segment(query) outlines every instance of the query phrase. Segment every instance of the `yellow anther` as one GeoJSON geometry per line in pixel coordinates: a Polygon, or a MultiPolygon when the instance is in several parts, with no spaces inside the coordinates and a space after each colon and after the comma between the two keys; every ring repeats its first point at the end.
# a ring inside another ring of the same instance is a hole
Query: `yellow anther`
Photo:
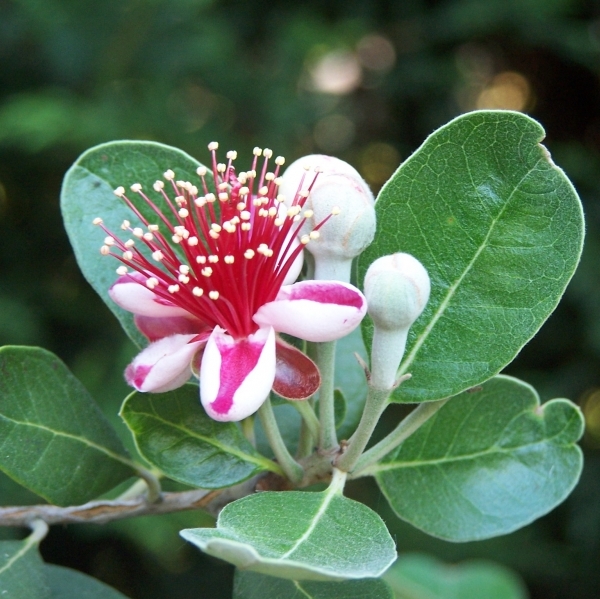
{"type": "Polygon", "coordinates": [[[209,294],[209,298],[212,300],[217,300],[219,297],[219,292],[217,291],[210,291],[209,294]]]}
{"type": "Polygon", "coordinates": [[[103,224],[103,220],[99,217],[97,217],[92,221],[94,225],[98,225],[103,224]]]}
{"type": "Polygon", "coordinates": [[[219,261],[219,256],[217,255],[210,255],[208,258],[209,263],[218,263],[219,261]]]}
{"type": "Polygon", "coordinates": [[[123,259],[129,261],[131,261],[133,258],[133,253],[130,251],[127,251],[123,252],[123,259]]]}
{"type": "Polygon", "coordinates": [[[180,290],[180,286],[177,284],[172,285],[168,286],[168,292],[172,294],[176,293],[180,290]]]}
{"type": "Polygon", "coordinates": [[[336,206],[332,208],[331,213],[333,215],[339,215],[341,211],[341,209],[337,206],[336,206]]]}
{"type": "Polygon", "coordinates": [[[227,264],[233,264],[235,259],[234,260],[234,256],[230,255],[228,255],[224,257],[224,262],[227,264]]]}
{"type": "Polygon", "coordinates": [[[285,219],[280,217],[274,220],[274,225],[278,227],[280,227],[284,224],[285,220],[285,219]]]}
{"type": "Polygon", "coordinates": [[[263,196],[268,194],[268,188],[267,186],[263,186],[258,190],[258,194],[263,196]]]}
{"type": "Polygon", "coordinates": [[[201,274],[206,277],[210,277],[212,275],[213,271],[213,269],[212,268],[207,266],[201,270],[201,274]]]}
{"type": "Polygon", "coordinates": [[[262,149],[258,147],[255,147],[253,150],[253,155],[257,156],[257,157],[261,155],[262,153],[262,149]]]}
{"type": "Polygon", "coordinates": [[[202,177],[206,176],[207,172],[207,168],[203,166],[197,168],[196,172],[198,175],[198,176],[202,177]]]}
{"type": "Polygon", "coordinates": [[[207,260],[206,257],[201,255],[196,257],[196,262],[199,264],[205,264],[207,260]]]}
{"type": "Polygon", "coordinates": [[[178,244],[182,241],[183,238],[179,235],[178,234],[174,234],[171,238],[173,242],[173,243],[178,244]]]}
{"type": "Polygon", "coordinates": [[[110,246],[114,245],[115,241],[113,237],[107,236],[109,237],[105,237],[104,242],[104,244],[110,246]]]}
{"type": "Polygon", "coordinates": [[[138,238],[142,238],[144,234],[143,228],[137,227],[135,228],[134,228],[132,232],[134,236],[138,238]]]}
{"type": "Polygon", "coordinates": [[[208,149],[209,151],[213,151],[217,150],[219,146],[218,142],[213,141],[208,144],[208,149]]]}
{"type": "Polygon", "coordinates": [[[120,186],[116,188],[113,193],[118,197],[123,197],[125,190],[123,186],[120,186]]]}
{"type": "Polygon", "coordinates": [[[251,223],[247,222],[245,222],[240,225],[242,231],[247,231],[251,230],[251,223]]]}
{"type": "Polygon", "coordinates": [[[194,246],[198,245],[199,242],[198,237],[194,236],[188,238],[187,243],[190,246],[194,246]]]}
{"type": "Polygon", "coordinates": [[[309,196],[309,190],[300,190],[297,195],[301,197],[306,198],[309,196]]]}
{"type": "Polygon", "coordinates": [[[133,183],[130,188],[132,192],[139,193],[142,189],[142,187],[140,183],[133,183]]]}
{"type": "Polygon", "coordinates": [[[143,234],[143,239],[147,241],[151,241],[154,239],[154,235],[152,233],[148,232],[147,232],[143,234]]]}
{"type": "Polygon", "coordinates": [[[187,275],[181,274],[179,276],[178,274],[178,279],[182,284],[186,284],[189,283],[190,279],[187,275]]]}
{"type": "Polygon", "coordinates": [[[226,157],[231,160],[235,160],[237,157],[237,152],[232,150],[231,150],[227,152],[226,157]]]}
{"type": "Polygon", "coordinates": [[[206,198],[203,196],[202,196],[195,199],[194,202],[197,207],[202,208],[207,202],[206,198]]]}
{"type": "Polygon", "coordinates": [[[268,213],[270,217],[273,217],[277,215],[278,213],[278,211],[276,207],[273,206],[268,209],[268,213]]]}
{"type": "Polygon", "coordinates": [[[199,287],[194,287],[192,290],[193,295],[197,297],[201,297],[202,296],[204,292],[202,291],[204,290],[199,287]]]}
{"type": "Polygon", "coordinates": [[[157,250],[152,253],[152,257],[155,261],[159,262],[163,260],[164,256],[161,250],[157,250]]]}
{"type": "Polygon", "coordinates": [[[282,166],[285,162],[285,158],[282,156],[277,156],[275,159],[275,163],[280,166],[282,166]]]}
{"type": "Polygon", "coordinates": [[[269,181],[273,181],[275,178],[275,177],[274,173],[270,172],[267,172],[265,176],[265,180],[269,181]]]}
{"type": "Polygon", "coordinates": [[[154,289],[157,285],[158,287],[159,281],[155,277],[151,277],[146,280],[146,286],[150,289],[154,289]]]}
{"type": "Polygon", "coordinates": [[[189,274],[190,270],[190,268],[188,265],[182,264],[179,267],[179,271],[180,273],[185,275],[189,274]]]}
{"type": "Polygon", "coordinates": [[[311,231],[309,234],[309,236],[311,240],[315,240],[319,238],[320,236],[320,232],[315,230],[316,231],[311,231]]]}
{"type": "Polygon", "coordinates": [[[170,181],[174,180],[175,176],[175,174],[173,170],[169,169],[163,173],[163,177],[167,180],[170,181]]]}
{"type": "Polygon", "coordinates": [[[303,235],[300,240],[300,241],[302,245],[306,245],[309,243],[310,239],[309,235],[303,235]]]}
{"type": "Polygon", "coordinates": [[[221,234],[213,230],[212,230],[210,231],[209,232],[209,236],[213,239],[218,239],[220,235],[221,234]]]}
{"type": "Polygon", "coordinates": [[[254,257],[255,253],[252,249],[247,249],[244,253],[244,257],[247,259],[251,259],[254,257]]]}
{"type": "Polygon", "coordinates": [[[206,201],[211,202],[211,203],[216,201],[216,197],[213,193],[209,193],[205,195],[206,201]]]}
{"type": "Polygon", "coordinates": [[[303,215],[304,218],[309,219],[313,217],[314,215],[314,211],[309,209],[304,212],[303,215]]]}
{"type": "Polygon", "coordinates": [[[108,255],[110,252],[110,247],[106,245],[102,245],[100,249],[100,253],[103,255],[108,255]]]}
{"type": "Polygon", "coordinates": [[[131,225],[130,221],[126,220],[123,220],[122,225],[121,223],[121,228],[122,230],[126,230],[129,229],[130,225],[131,225]]]}
{"type": "Polygon", "coordinates": [[[159,192],[164,189],[164,182],[159,180],[157,180],[153,185],[153,189],[157,192],[159,192]]]}
{"type": "Polygon", "coordinates": [[[116,269],[116,273],[121,276],[127,274],[128,270],[126,266],[122,265],[116,269]]]}
{"type": "Polygon", "coordinates": [[[244,186],[240,188],[238,193],[240,197],[247,196],[249,193],[249,188],[245,186],[244,186]]]}
{"type": "Polygon", "coordinates": [[[226,202],[229,198],[229,196],[227,192],[220,192],[218,196],[220,201],[222,202],[226,202]]]}
{"type": "Polygon", "coordinates": [[[271,149],[265,148],[263,151],[263,156],[267,158],[271,158],[273,154],[273,152],[271,149]]]}
{"type": "Polygon", "coordinates": [[[155,224],[152,224],[148,225],[148,230],[152,232],[156,232],[159,230],[159,226],[155,224]]]}
{"type": "Polygon", "coordinates": [[[186,218],[189,216],[189,212],[187,209],[183,208],[181,208],[178,212],[179,216],[182,218],[186,218]]]}
{"type": "Polygon", "coordinates": [[[291,206],[287,211],[287,216],[291,218],[296,216],[297,215],[298,215],[302,208],[298,205],[294,205],[296,206],[291,206]]]}
{"type": "Polygon", "coordinates": [[[124,242],[124,246],[128,248],[130,248],[134,246],[135,245],[135,241],[132,239],[128,239],[128,240],[124,242]]]}

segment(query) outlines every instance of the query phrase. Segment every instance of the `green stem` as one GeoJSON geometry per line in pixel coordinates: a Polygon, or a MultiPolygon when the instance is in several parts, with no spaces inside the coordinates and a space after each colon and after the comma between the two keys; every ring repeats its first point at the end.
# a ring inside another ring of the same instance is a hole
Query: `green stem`
{"type": "Polygon", "coordinates": [[[313,408],[309,402],[305,400],[295,401],[290,402],[302,416],[303,420],[311,434],[315,439],[319,437],[320,424],[313,408]]]}
{"type": "Polygon", "coordinates": [[[328,452],[337,448],[338,444],[335,422],[334,399],[334,382],[335,360],[335,353],[336,341],[317,343],[317,363],[321,376],[321,386],[319,392],[319,414],[320,424],[319,447],[322,452],[328,452]]]}
{"type": "Polygon", "coordinates": [[[369,386],[365,407],[360,421],[356,430],[350,439],[347,447],[345,451],[333,464],[338,468],[346,472],[351,472],[363,452],[369,441],[380,417],[388,403],[388,399],[393,389],[379,389],[369,386]]]}
{"type": "Polygon", "coordinates": [[[36,519],[31,522],[30,526],[32,533],[28,536],[26,540],[28,546],[32,544],[36,544],[43,540],[46,536],[49,530],[48,524],[44,520],[40,519],[36,519]]]}
{"type": "Polygon", "coordinates": [[[301,422],[298,446],[296,454],[296,458],[300,460],[309,456],[313,451],[316,440],[311,433],[308,426],[307,427],[306,421],[302,420],[301,422]]]}
{"type": "Polygon", "coordinates": [[[369,474],[368,469],[386,455],[398,446],[417,430],[443,407],[449,398],[437,401],[422,403],[400,422],[396,428],[383,439],[367,451],[356,461],[352,475],[352,479],[369,474]]]}
{"type": "Polygon", "coordinates": [[[251,445],[256,448],[256,442],[254,422],[254,417],[253,415],[246,418],[241,421],[241,426],[242,432],[251,445]]]}
{"type": "Polygon", "coordinates": [[[145,482],[148,488],[147,494],[148,502],[153,503],[160,501],[162,491],[159,479],[150,471],[138,464],[135,464],[135,468],[138,474],[145,482]]]}
{"type": "Polygon", "coordinates": [[[270,399],[269,397],[260,407],[258,414],[264,431],[268,441],[279,464],[286,475],[293,483],[297,484],[302,480],[304,472],[302,467],[296,462],[289,452],[285,444],[275,418],[270,399]]]}

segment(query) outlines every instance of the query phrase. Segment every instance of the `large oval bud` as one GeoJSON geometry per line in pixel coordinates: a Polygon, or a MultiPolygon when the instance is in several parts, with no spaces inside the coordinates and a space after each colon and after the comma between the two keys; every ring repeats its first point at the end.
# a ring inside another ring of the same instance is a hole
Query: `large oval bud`
{"type": "Polygon", "coordinates": [[[316,225],[333,214],[322,228],[318,237],[313,234],[306,248],[314,257],[315,265],[314,279],[350,282],[350,276],[352,259],[361,253],[373,240],[376,226],[373,195],[367,184],[356,170],[347,163],[336,158],[323,155],[310,155],[299,159],[290,165],[283,174],[280,192],[290,206],[300,186],[301,192],[310,192],[303,210],[308,216],[300,234],[307,234],[314,230],[316,225]],[[315,172],[319,173],[315,181],[315,172]]]}

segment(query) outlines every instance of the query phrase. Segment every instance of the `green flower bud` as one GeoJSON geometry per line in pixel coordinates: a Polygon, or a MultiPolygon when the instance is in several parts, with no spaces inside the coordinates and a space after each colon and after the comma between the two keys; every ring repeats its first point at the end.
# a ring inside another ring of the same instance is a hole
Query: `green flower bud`
{"type": "Polygon", "coordinates": [[[309,192],[302,214],[306,219],[299,235],[311,237],[305,247],[314,257],[315,268],[314,279],[350,281],[352,259],[361,253],[373,240],[376,225],[373,196],[367,184],[353,167],[339,159],[322,155],[310,155],[294,162],[286,170],[283,176],[280,190],[288,206],[292,205],[297,190],[309,192]],[[315,229],[324,219],[328,219],[319,231],[315,229]]]}
{"type": "Polygon", "coordinates": [[[404,354],[409,329],[422,312],[429,298],[430,290],[430,279],[423,265],[414,257],[404,252],[382,257],[373,262],[367,271],[364,283],[364,292],[367,299],[368,312],[374,322],[374,333],[371,357],[371,383],[375,388],[389,389],[395,386],[398,368],[404,354]]]}

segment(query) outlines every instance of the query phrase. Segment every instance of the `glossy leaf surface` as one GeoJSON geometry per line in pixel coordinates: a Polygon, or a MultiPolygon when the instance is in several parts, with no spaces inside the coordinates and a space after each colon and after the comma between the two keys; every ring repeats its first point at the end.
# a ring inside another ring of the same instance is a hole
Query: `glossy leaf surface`
{"type": "Polygon", "coordinates": [[[0,352],[0,469],[24,486],[56,505],[80,504],[97,497],[136,473],[130,464],[126,451],[115,432],[85,388],[56,356],[40,348],[6,346],[0,352]]]}
{"type": "Polygon", "coordinates": [[[431,535],[454,541],[477,540],[505,534],[524,526],[549,511],[566,498],[578,481],[582,467],[582,453],[576,443],[583,431],[583,419],[578,407],[565,399],[555,399],[540,406],[539,396],[531,386],[511,377],[497,376],[473,392],[466,392],[450,400],[416,432],[374,468],[377,482],[396,513],[402,518],[431,535]]]}
{"type": "Polygon", "coordinates": [[[194,486],[206,488],[219,488],[233,485],[265,470],[279,471],[277,465],[258,453],[243,436],[235,424],[218,422],[207,416],[199,401],[199,391],[197,386],[189,384],[173,391],[156,394],[132,393],[125,401],[121,410],[121,415],[132,432],[139,452],[145,459],[172,479],[194,486]]]}
{"type": "MultiPolygon", "coordinates": [[[[79,265],[85,277],[117,317],[128,334],[139,347],[147,344],[146,340],[136,328],[131,314],[117,307],[107,294],[108,290],[117,277],[115,270],[120,264],[116,259],[100,255],[99,251],[105,235],[100,228],[92,224],[95,218],[101,217],[109,230],[119,233],[121,224],[125,219],[136,223],[136,217],[123,201],[114,195],[113,190],[120,186],[125,187],[127,193],[132,184],[139,183],[153,195],[152,186],[156,180],[162,180],[164,171],[171,169],[175,172],[177,179],[190,180],[199,180],[195,172],[200,163],[177,148],[149,141],[115,141],[94,147],[82,154],[65,175],[61,195],[61,204],[64,222],[79,265]]],[[[129,198],[136,203],[137,195],[129,192],[129,198]]],[[[143,214],[146,207],[139,205],[143,214]]]]}
{"type": "MultiPolygon", "coordinates": [[[[412,328],[399,374],[410,372],[413,377],[395,391],[395,401],[420,402],[451,396],[491,378],[508,364],[554,310],[579,261],[583,238],[583,215],[578,196],[563,171],[554,165],[547,151],[540,143],[545,134],[540,124],[523,114],[506,111],[481,111],[463,115],[433,133],[415,153],[404,162],[380,192],[376,205],[378,227],[374,243],[359,257],[359,279],[363,281],[368,266],[380,256],[400,251],[416,256],[428,270],[431,280],[431,297],[424,312],[412,328]]],[[[372,336],[370,320],[364,319],[363,330],[368,347],[372,336]]]]}

